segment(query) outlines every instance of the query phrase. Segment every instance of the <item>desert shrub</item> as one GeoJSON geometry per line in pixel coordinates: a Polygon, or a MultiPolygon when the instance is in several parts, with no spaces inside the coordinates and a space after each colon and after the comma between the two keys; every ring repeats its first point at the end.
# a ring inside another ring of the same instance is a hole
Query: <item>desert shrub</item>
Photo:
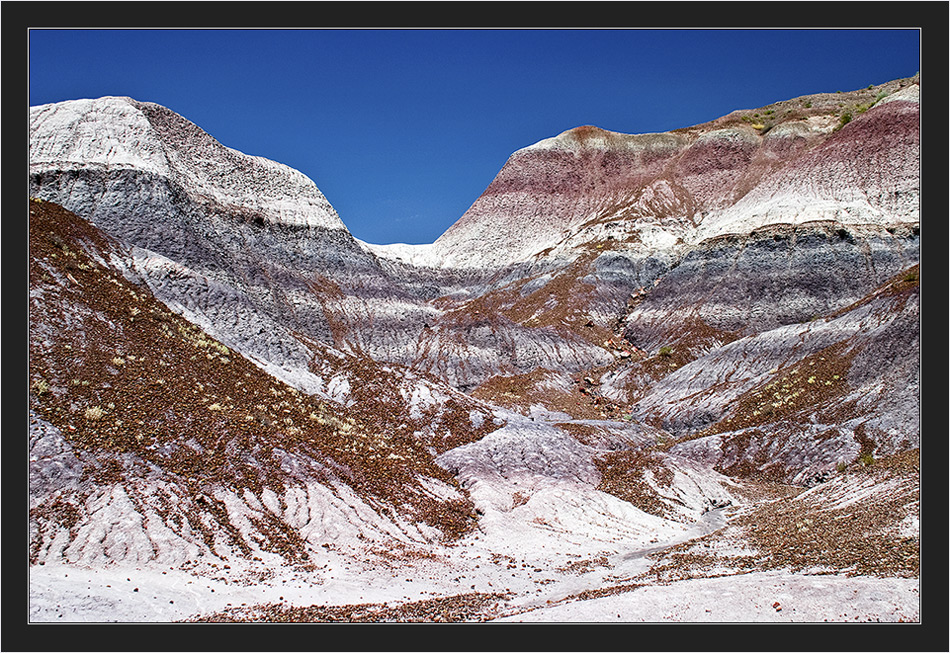
{"type": "Polygon", "coordinates": [[[41,396],[49,391],[50,386],[44,379],[38,378],[32,383],[31,388],[35,396],[41,396]]]}
{"type": "Polygon", "coordinates": [[[664,346],[659,349],[659,355],[664,357],[668,357],[671,356],[672,352],[672,348],[669,346],[664,346]]]}
{"type": "Polygon", "coordinates": [[[94,421],[102,418],[105,412],[98,406],[93,406],[95,407],[90,407],[85,410],[84,415],[86,419],[94,421]]]}
{"type": "Polygon", "coordinates": [[[847,111],[842,113],[838,124],[833,131],[839,130],[847,124],[852,120],[852,113],[847,111]]]}

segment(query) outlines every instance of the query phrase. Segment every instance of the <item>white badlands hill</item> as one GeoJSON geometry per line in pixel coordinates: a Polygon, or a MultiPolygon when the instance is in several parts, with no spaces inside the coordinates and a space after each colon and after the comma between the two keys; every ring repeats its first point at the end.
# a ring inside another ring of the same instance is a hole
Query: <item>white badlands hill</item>
{"type": "Polygon", "coordinates": [[[285,166],[235,152],[169,109],[124,98],[76,101],[31,109],[30,228],[30,616],[34,621],[667,621],[919,621],[920,338],[919,109],[916,78],[846,93],[805,96],[665,134],[625,135],[583,126],[517,151],[473,207],[434,244],[373,246],[354,239],[312,181],[285,166]]]}
{"type": "Polygon", "coordinates": [[[262,157],[248,155],[223,145],[189,121],[162,106],[125,97],[105,97],[97,99],[83,99],[30,107],[30,171],[32,175],[97,167],[107,170],[127,169],[169,179],[180,185],[193,201],[248,212],[273,222],[286,225],[346,229],[337,213],[313,182],[299,171],[262,157]]]}

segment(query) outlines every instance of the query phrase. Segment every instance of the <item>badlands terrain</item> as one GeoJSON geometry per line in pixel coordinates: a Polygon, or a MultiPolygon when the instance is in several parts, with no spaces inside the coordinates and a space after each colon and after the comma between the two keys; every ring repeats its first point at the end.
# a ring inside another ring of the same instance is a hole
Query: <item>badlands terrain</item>
{"type": "Polygon", "coordinates": [[[121,96],[71,101],[30,108],[29,273],[29,617],[31,622],[916,622],[920,620],[920,80],[916,76],[849,92],[802,96],[663,134],[621,134],[583,125],[516,151],[471,208],[432,245],[375,245],[356,240],[312,180],[284,165],[234,151],[167,108],[121,96]]]}

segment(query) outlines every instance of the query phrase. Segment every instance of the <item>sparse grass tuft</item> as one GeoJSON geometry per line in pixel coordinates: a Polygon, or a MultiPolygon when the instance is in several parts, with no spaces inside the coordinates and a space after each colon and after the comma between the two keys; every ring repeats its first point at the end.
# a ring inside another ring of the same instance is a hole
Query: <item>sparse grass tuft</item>
{"type": "Polygon", "coordinates": [[[31,383],[31,388],[35,396],[39,397],[45,394],[49,391],[50,387],[48,383],[43,378],[38,378],[31,383]]]}
{"type": "Polygon", "coordinates": [[[92,407],[88,407],[84,412],[84,417],[88,420],[92,421],[96,421],[100,419],[104,416],[104,411],[98,406],[94,406],[92,407]]]}
{"type": "Polygon", "coordinates": [[[837,131],[842,128],[852,120],[852,113],[849,111],[844,111],[841,116],[838,124],[833,131],[837,131]]]}

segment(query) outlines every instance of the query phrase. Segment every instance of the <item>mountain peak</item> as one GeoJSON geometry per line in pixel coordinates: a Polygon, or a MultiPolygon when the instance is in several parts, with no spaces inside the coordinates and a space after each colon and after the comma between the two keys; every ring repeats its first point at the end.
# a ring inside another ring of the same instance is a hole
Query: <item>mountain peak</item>
{"type": "Polygon", "coordinates": [[[557,150],[578,152],[582,151],[616,149],[627,149],[633,147],[641,147],[648,142],[670,136],[666,134],[627,134],[608,130],[592,125],[583,125],[564,131],[556,136],[544,139],[519,151],[520,152],[535,152],[541,150],[557,150]]]}
{"type": "Polygon", "coordinates": [[[615,132],[612,132],[593,125],[582,125],[563,132],[559,137],[568,140],[572,140],[582,145],[597,145],[608,140],[613,135],[620,135],[615,132]]]}
{"type": "Polygon", "coordinates": [[[817,94],[775,103],[764,108],[734,112],[711,122],[669,132],[625,134],[590,125],[578,126],[516,151],[471,208],[435,242],[445,264],[462,267],[490,267],[526,261],[542,252],[574,254],[595,241],[692,244],[730,232],[742,233],[769,224],[838,220],[854,224],[886,224],[918,221],[918,85],[912,80],[899,80],[847,93],[817,94]]]}
{"type": "Polygon", "coordinates": [[[346,229],[337,213],[311,179],[290,167],[224,146],[198,126],[169,109],[151,102],[141,102],[129,97],[108,96],[96,99],[81,99],[30,107],[30,170],[33,175],[49,171],[96,169],[110,171],[126,169],[168,180],[181,187],[187,197],[201,204],[239,210],[269,223],[333,229],[346,229]]]}

